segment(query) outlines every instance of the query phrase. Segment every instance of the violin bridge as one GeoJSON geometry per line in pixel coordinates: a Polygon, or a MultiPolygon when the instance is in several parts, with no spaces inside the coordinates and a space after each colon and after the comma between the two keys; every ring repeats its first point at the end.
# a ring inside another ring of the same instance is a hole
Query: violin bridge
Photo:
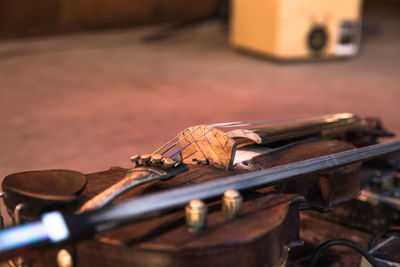
{"type": "Polygon", "coordinates": [[[236,150],[236,142],[230,137],[226,136],[224,132],[211,126],[202,125],[198,126],[190,127],[181,132],[178,137],[179,141],[179,145],[183,148],[180,152],[181,156],[185,163],[193,163],[193,161],[209,161],[218,166],[225,169],[230,169],[233,163],[236,150]]]}

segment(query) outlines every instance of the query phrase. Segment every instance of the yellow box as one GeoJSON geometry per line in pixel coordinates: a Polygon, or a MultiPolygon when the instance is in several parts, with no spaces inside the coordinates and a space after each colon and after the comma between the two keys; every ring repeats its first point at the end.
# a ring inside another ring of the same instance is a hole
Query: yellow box
{"type": "Polygon", "coordinates": [[[234,47],[252,52],[284,60],[309,59],[316,59],[338,57],[346,57],[355,55],[359,51],[361,28],[361,0],[232,0],[230,28],[230,42],[234,47]]]}

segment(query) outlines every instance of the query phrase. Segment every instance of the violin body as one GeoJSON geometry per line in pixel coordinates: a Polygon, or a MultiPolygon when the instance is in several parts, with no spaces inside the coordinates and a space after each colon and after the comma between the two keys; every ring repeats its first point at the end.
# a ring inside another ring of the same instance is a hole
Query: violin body
{"type": "MultiPolygon", "coordinates": [[[[167,213],[161,213],[149,219],[124,226],[99,234],[88,240],[72,244],[49,246],[43,249],[34,249],[23,254],[25,262],[31,266],[209,266],[284,266],[291,249],[302,244],[299,234],[300,230],[300,211],[305,210],[330,211],[338,204],[357,197],[360,191],[361,162],[355,162],[336,168],[300,176],[283,183],[272,184],[261,188],[250,189],[243,191],[244,200],[239,214],[234,219],[226,219],[221,213],[221,199],[214,198],[207,202],[207,226],[202,230],[195,232],[188,231],[184,209],[174,209],[167,213]],[[71,257],[68,265],[61,265],[60,260],[60,253],[63,249],[71,257]]],[[[125,191],[108,205],[158,192],[164,192],[188,185],[200,184],[239,174],[244,174],[350,150],[359,145],[373,144],[382,133],[365,134],[365,125],[356,117],[342,114],[305,124],[271,128],[256,131],[244,130],[233,130],[225,134],[209,126],[201,126],[189,128],[178,135],[177,143],[181,142],[182,149],[174,153],[172,157],[180,155],[182,162],[186,163],[188,170],[178,174],[171,179],[159,179],[125,191]],[[259,153],[248,159],[235,164],[234,153],[240,148],[256,149],[259,153]],[[199,149],[194,150],[194,145],[187,149],[193,142],[199,149]]],[[[126,179],[131,170],[112,166],[109,170],[85,175],[86,183],[83,189],[76,193],[76,201],[68,204],[64,211],[75,211],[104,191],[126,179]]],[[[21,217],[33,220],[32,213],[21,210],[21,217]]],[[[16,202],[8,201],[14,205],[7,208],[11,214],[16,202]]]]}
{"type": "MultiPolygon", "coordinates": [[[[227,220],[222,216],[219,199],[208,203],[207,228],[199,233],[190,233],[185,225],[184,212],[180,210],[142,222],[120,228],[97,236],[91,240],[68,246],[37,250],[32,259],[27,255],[26,260],[41,266],[57,266],[57,253],[63,247],[74,255],[77,266],[202,266],[210,264],[214,266],[224,266],[228,264],[235,266],[281,266],[285,263],[289,249],[302,244],[299,235],[299,213],[301,209],[309,209],[328,210],[338,203],[356,197],[359,191],[360,164],[353,164],[342,168],[306,177],[299,177],[295,182],[277,186],[272,186],[248,192],[245,197],[240,216],[232,220],[227,220]]],[[[131,190],[115,201],[132,198],[142,194],[166,190],[188,184],[199,183],[261,168],[268,168],[310,158],[352,149],[353,146],[345,142],[334,140],[316,140],[295,145],[256,157],[249,162],[249,170],[240,169],[225,170],[208,165],[199,164],[190,166],[187,172],[177,175],[174,179],[152,183],[131,190]]],[[[107,171],[87,175],[87,185],[79,197],[79,205],[124,177],[128,170],[120,168],[112,168],[107,171]]]]}

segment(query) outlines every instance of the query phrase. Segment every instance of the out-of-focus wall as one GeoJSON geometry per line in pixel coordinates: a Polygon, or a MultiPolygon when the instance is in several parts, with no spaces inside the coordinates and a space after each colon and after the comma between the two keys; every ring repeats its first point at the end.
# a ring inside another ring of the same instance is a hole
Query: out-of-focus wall
{"type": "Polygon", "coordinates": [[[376,14],[381,15],[398,16],[400,13],[400,1],[396,0],[364,0],[364,9],[363,7],[364,14],[372,14],[372,15],[376,14]]]}
{"type": "Polygon", "coordinates": [[[123,27],[137,25],[174,21],[183,21],[202,17],[210,15],[216,12],[218,0],[144,0],[38,0],[0,0],[0,38],[29,36],[33,35],[98,29],[123,27]]]}

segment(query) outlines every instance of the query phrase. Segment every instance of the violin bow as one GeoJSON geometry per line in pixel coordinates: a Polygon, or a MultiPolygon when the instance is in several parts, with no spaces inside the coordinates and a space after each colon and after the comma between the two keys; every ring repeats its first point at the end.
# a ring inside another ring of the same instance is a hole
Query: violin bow
{"type": "Polygon", "coordinates": [[[77,241],[92,237],[94,234],[119,227],[123,225],[154,217],[166,212],[183,206],[193,199],[211,199],[219,196],[229,189],[234,189],[241,191],[289,181],[300,175],[304,175],[339,167],[350,164],[371,159],[400,151],[400,140],[374,145],[311,159],[296,162],[263,170],[232,176],[199,184],[186,186],[179,188],[157,193],[142,196],[113,205],[80,214],[63,214],[58,211],[44,213],[39,221],[26,224],[6,229],[0,232],[0,256],[5,256],[27,248],[42,245],[77,241]]]}

